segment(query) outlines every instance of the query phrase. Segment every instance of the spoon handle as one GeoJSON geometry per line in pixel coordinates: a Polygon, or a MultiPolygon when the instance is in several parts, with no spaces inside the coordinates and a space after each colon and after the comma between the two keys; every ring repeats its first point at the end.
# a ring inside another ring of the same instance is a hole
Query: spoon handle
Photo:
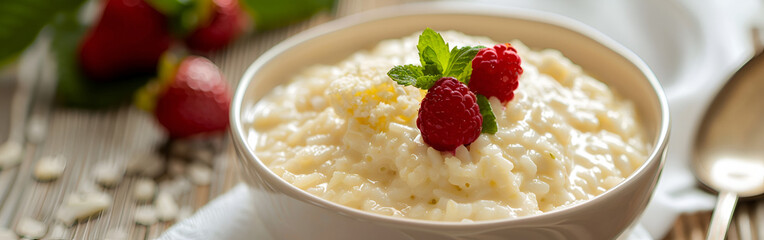
{"type": "Polygon", "coordinates": [[[730,221],[733,214],[736,203],[737,203],[738,197],[736,193],[727,191],[721,191],[719,194],[715,209],[712,215],[707,240],[722,240],[725,238],[730,221]]]}

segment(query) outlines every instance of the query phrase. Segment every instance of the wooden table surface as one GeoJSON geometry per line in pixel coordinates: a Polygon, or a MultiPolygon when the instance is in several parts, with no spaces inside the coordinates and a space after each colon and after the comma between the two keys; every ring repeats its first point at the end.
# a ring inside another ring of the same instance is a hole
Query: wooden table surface
{"type": "MultiPolygon", "coordinates": [[[[93,164],[106,159],[121,159],[139,152],[151,151],[164,138],[150,116],[130,106],[104,111],[90,111],[55,107],[48,101],[36,101],[32,106],[30,116],[42,118],[47,125],[46,139],[40,143],[26,143],[22,166],[0,172],[0,227],[13,229],[20,218],[31,217],[52,226],[54,222],[53,214],[61,203],[65,194],[76,190],[84,184],[93,180],[88,177],[93,164]],[[31,168],[41,156],[61,155],[69,159],[64,176],[56,181],[40,184],[32,178],[31,168]]],[[[379,7],[411,2],[407,0],[373,0],[369,1],[339,0],[336,11],[317,16],[307,21],[281,29],[255,34],[242,38],[228,48],[208,57],[219,65],[233,87],[246,68],[263,52],[284,39],[308,28],[335,18],[379,7]]],[[[175,222],[162,222],[147,226],[136,225],[133,220],[133,213],[138,204],[130,199],[135,178],[128,177],[116,187],[104,190],[115,198],[114,204],[99,215],[67,229],[65,239],[102,239],[108,230],[121,229],[129,234],[129,239],[154,239],[175,222]]],[[[181,196],[179,205],[197,209],[239,182],[236,156],[228,143],[215,163],[212,184],[208,186],[197,186],[181,196]]],[[[755,231],[755,229],[764,229],[764,200],[739,204],[728,239],[764,239],[764,231],[755,231]]],[[[700,212],[682,215],[664,239],[704,239],[711,212],[700,212]]],[[[5,139],[8,133],[7,115],[13,84],[0,78],[0,114],[0,139],[5,139]]]]}

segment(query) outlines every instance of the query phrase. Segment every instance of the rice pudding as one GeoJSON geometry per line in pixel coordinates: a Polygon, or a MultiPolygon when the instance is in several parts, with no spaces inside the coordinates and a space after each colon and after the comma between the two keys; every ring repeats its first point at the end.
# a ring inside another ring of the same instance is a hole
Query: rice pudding
{"type": "MultiPolygon", "coordinates": [[[[603,83],[590,76],[556,50],[533,51],[516,40],[511,42],[523,60],[523,70],[514,99],[503,105],[495,98],[489,98],[499,129],[495,134],[481,134],[471,145],[458,147],[454,152],[440,152],[424,143],[416,123],[419,104],[427,92],[410,86],[400,86],[385,74],[395,65],[418,64],[417,34],[399,39],[382,41],[375,48],[358,52],[334,66],[314,66],[299,73],[287,84],[277,87],[257,104],[253,124],[257,140],[254,145],[256,156],[276,174],[293,185],[319,197],[350,207],[384,215],[441,221],[477,221],[533,215],[563,207],[595,197],[623,181],[647,159],[647,145],[633,104],[620,98],[603,83]]],[[[487,38],[469,36],[456,32],[441,32],[442,37],[453,46],[476,45],[492,46],[497,43],[487,38]]]]}

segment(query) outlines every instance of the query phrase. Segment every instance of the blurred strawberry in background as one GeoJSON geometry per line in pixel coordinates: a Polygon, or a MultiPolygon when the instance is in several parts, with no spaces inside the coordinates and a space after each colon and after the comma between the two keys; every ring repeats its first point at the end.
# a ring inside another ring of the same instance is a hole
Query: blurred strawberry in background
{"type": "Polygon", "coordinates": [[[277,28],[303,20],[319,12],[333,9],[335,0],[69,0],[0,0],[0,43],[0,66],[12,62],[19,53],[34,40],[42,28],[44,37],[52,39],[51,49],[55,57],[58,81],[56,98],[63,106],[97,109],[123,105],[133,98],[139,107],[151,106],[150,111],[173,137],[182,137],[209,132],[219,132],[227,128],[230,99],[230,88],[217,67],[205,58],[188,54],[210,55],[225,48],[241,36],[277,28]],[[181,61],[161,61],[163,55],[187,56],[181,61]],[[184,72],[195,72],[197,68],[208,74],[203,78],[191,77],[184,72]]]}
{"type": "Polygon", "coordinates": [[[207,22],[199,24],[198,28],[185,38],[186,45],[189,49],[200,52],[209,52],[221,49],[236,38],[242,31],[245,25],[245,21],[242,10],[239,8],[238,1],[234,0],[213,0],[213,12],[211,17],[207,22]]]}
{"type": "Polygon", "coordinates": [[[79,53],[79,63],[84,75],[89,79],[95,81],[107,81],[152,73],[156,71],[156,66],[160,56],[169,48],[172,40],[167,24],[167,18],[142,0],[110,0],[106,3],[100,19],[84,38],[79,53]]]}
{"type": "Polygon", "coordinates": [[[160,66],[158,78],[154,79],[136,93],[135,105],[144,110],[154,115],[157,121],[166,129],[169,136],[173,138],[182,138],[189,137],[199,134],[220,133],[226,129],[229,122],[228,113],[231,100],[231,93],[228,85],[219,69],[208,59],[198,56],[186,56],[181,59],[170,53],[163,57],[160,66]]]}
{"type": "Polygon", "coordinates": [[[206,133],[219,133],[224,131],[229,123],[229,107],[231,100],[230,90],[219,69],[206,58],[195,56],[190,56],[185,58],[180,62],[174,75],[165,90],[161,92],[157,99],[156,106],[153,112],[157,120],[168,132],[171,137],[180,138],[206,133]]]}

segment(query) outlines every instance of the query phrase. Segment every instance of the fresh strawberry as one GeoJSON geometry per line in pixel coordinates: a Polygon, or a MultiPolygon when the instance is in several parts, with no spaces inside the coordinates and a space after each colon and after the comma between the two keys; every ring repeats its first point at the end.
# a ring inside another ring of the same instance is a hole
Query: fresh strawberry
{"type": "Polygon", "coordinates": [[[79,61],[81,69],[88,78],[97,81],[102,81],[152,73],[156,70],[156,65],[162,53],[169,48],[172,38],[167,28],[166,18],[143,0],[108,0],[101,16],[95,27],[86,35],[79,50],[79,61]]]}
{"type": "Polygon", "coordinates": [[[229,121],[229,107],[231,100],[231,94],[229,88],[220,71],[212,62],[205,58],[197,56],[186,56],[176,67],[164,60],[160,70],[160,80],[153,82],[139,92],[136,98],[136,104],[140,107],[153,112],[157,120],[168,132],[172,138],[182,138],[204,133],[211,133],[222,132],[227,128],[229,121]],[[169,79],[161,79],[165,76],[169,79]]]}
{"type": "Polygon", "coordinates": [[[215,10],[210,21],[201,25],[185,39],[187,47],[192,50],[202,52],[208,52],[221,49],[236,38],[242,31],[244,27],[244,18],[242,10],[239,8],[238,1],[234,0],[213,0],[215,10]]]}

